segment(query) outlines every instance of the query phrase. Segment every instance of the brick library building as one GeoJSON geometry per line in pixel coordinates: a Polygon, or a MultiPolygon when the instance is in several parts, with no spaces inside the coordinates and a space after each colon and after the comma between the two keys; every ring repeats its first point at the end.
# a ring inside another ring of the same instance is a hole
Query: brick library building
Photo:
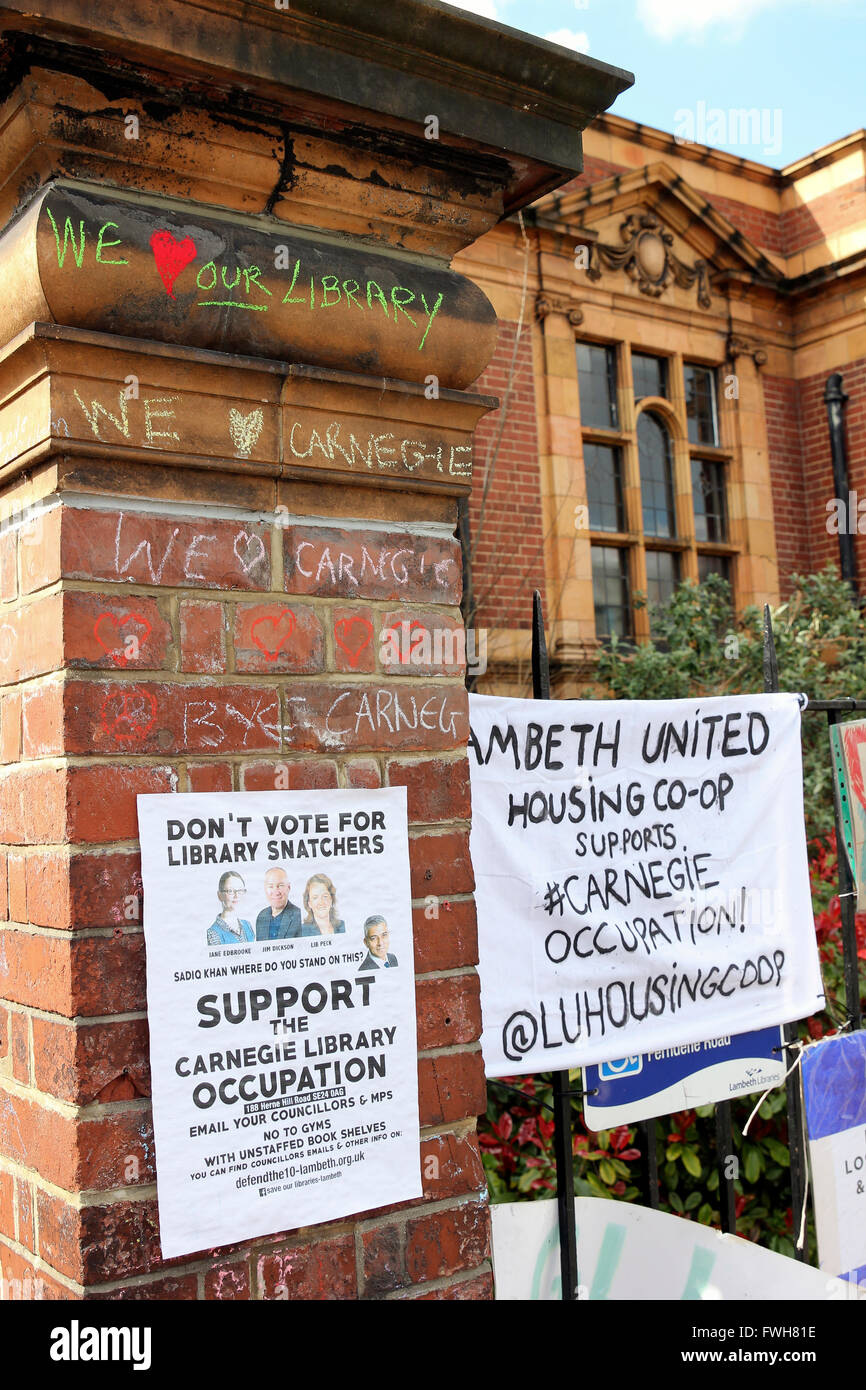
{"type": "Polygon", "coordinates": [[[469,573],[471,623],[488,632],[488,668],[477,688],[500,693],[529,694],[531,590],[542,592],[555,696],[575,695],[592,675],[594,651],[612,634],[638,641],[649,636],[652,604],[664,603],[678,582],[719,574],[730,581],[735,607],[784,601],[792,576],[840,562],[826,393],[828,378],[840,372],[850,489],[866,497],[866,134],[858,131],[778,170],[605,113],[584,132],[584,173],[484,236],[457,260],[492,300],[501,322],[497,353],[477,385],[503,401],[476,431],[469,573]]]}

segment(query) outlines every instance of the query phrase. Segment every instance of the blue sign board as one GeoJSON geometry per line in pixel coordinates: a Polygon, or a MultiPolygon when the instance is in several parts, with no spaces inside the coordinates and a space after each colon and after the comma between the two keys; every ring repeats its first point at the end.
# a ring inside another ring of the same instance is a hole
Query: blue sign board
{"type": "Polygon", "coordinates": [[[776,1026],[752,1032],[617,1059],[584,1069],[584,1118],[589,1129],[596,1131],[726,1100],[747,1092],[766,1090],[781,1083],[786,1072],[780,1027],[776,1026]]]}

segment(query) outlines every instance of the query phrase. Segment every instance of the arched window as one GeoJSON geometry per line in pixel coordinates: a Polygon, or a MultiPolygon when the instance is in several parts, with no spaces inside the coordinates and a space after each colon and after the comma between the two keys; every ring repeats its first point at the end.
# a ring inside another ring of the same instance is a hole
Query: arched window
{"type": "Polygon", "coordinates": [[[672,452],[669,433],[658,417],[651,412],[643,412],[639,418],[637,430],[644,533],[648,536],[671,538],[676,537],[676,523],[674,493],[672,452]]]}
{"type": "Polygon", "coordinates": [[[644,535],[648,543],[646,550],[647,597],[650,607],[667,603],[680,581],[679,553],[653,545],[650,538],[672,539],[676,537],[676,520],[672,449],[669,432],[659,417],[651,412],[643,412],[638,419],[638,446],[644,535]]]}
{"type": "Polygon", "coordinates": [[[731,452],[720,446],[720,421],[717,415],[717,368],[705,364],[683,363],[653,343],[616,345],[578,342],[576,347],[586,508],[580,508],[582,529],[588,523],[591,552],[596,637],[605,643],[614,633],[641,641],[652,633],[653,607],[666,605],[685,574],[702,581],[715,572],[733,582],[738,546],[733,543],[729,499],[731,452]],[[632,379],[633,399],[625,413],[617,413],[617,390],[623,398],[627,380],[632,379]],[[629,435],[626,425],[636,417],[636,434],[629,435]]]}

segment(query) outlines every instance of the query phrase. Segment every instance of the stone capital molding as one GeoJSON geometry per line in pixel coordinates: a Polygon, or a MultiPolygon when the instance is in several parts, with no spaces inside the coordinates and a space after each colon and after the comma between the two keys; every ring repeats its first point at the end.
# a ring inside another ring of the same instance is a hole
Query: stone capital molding
{"type": "Polygon", "coordinates": [[[559,313],[565,315],[571,325],[575,328],[582,323],[584,316],[583,311],[577,300],[569,297],[553,295],[545,291],[537,293],[535,304],[535,312],[536,320],[541,323],[552,313],[559,313]]]}
{"type": "Polygon", "coordinates": [[[757,368],[765,365],[768,359],[768,355],[762,343],[744,337],[735,333],[730,333],[726,343],[726,361],[735,362],[739,356],[751,356],[757,368]]]}
{"type": "Polygon", "coordinates": [[[654,213],[629,214],[620,227],[622,247],[598,242],[590,245],[587,273],[591,280],[600,280],[603,267],[612,270],[622,270],[636,282],[641,293],[657,299],[673,283],[684,290],[696,285],[698,305],[709,309],[711,302],[709,291],[709,267],[704,260],[698,258],[691,267],[682,262],[672,250],[673,236],[654,213]]]}

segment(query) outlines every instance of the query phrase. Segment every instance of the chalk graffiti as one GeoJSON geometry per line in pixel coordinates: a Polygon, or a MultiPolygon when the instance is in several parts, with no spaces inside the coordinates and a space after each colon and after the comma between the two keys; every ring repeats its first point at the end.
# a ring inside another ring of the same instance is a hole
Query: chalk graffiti
{"type": "Polygon", "coordinates": [[[375,467],[395,469],[401,467],[410,474],[426,464],[435,465],[436,471],[458,477],[471,477],[471,444],[453,445],[409,438],[398,439],[393,431],[367,435],[365,444],[351,431],[346,438],[344,422],[333,420],[321,431],[310,427],[308,437],[303,437],[306,426],[296,419],[287,430],[290,453],[297,458],[312,458],[315,450],[330,462],[339,461],[339,455],[351,469],[359,463],[371,470],[375,467]]]}
{"type": "Polygon", "coordinates": [[[23,452],[37,443],[41,432],[38,419],[34,416],[23,415],[16,413],[12,418],[11,428],[7,430],[0,430],[0,461],[4,462],[13,457],[18,453],[23,452]]]}
{"type": "Polygon", "coordinates": [[[245,574],[250,574],[253,569],[266,562],[266,555],[264,543],[259,536],[242,530],[236,536],[233,543],[233,551],[245,574]],[[245,555],[241,555],[238,546],[242,541],[245,549],[245,555]]]}
{"type": "MultiPolygon", "coordinates": [[[[402,664],[429,662],[430,635],[427,629],[420,621],[414,619],[399,624],[381,633],[381,659],[384,665],[402,664]],[[429,654],[424,657],[425,647],[429,654]]],[[[441,635],[441,629],[437,629],[437,634],[441,635]]]]}
{"type": "Polygon", "coordinates": [[[156,430],[151,423],[155,419],[169,419],[174,418],[175,411],[171,410],[158,410],[153,407],[162,404],[168,404],[181,400],[179,396],[143,398],[143,403],[145,422],[145,434],[147,443],[152,445],[157,439],[172,439],[179,442],[179,434],[174,430],[156,430]]]}
{"type": "MultiPolygon", "coordinates": [[[[360,572],[357,578],[354,572],[357,557],[340,551],[336,556],[336,568],[329,544],[322,546],[315,569],[306,570],[301,562],[301,553],[307,550],[316,550],[316,542],[302,541],[296,546],[294,560],[296,570],[305,578],[314,579],[318,585],[326,574],[335,586],[345,579],[356,586],[362,583],[369,569],[370,574],[383,582],[387,577],[385,569],[397,583],[404,585],[408,584],[409,572],[405,565],[397,563],[404,556],[414,557],[412,549],[406,548],[391,549],[381,548],[377,563],[366,546],[361,545],[360,572]]],[[[450,564],[450,560],[442,563],[450,564]]]]}
{"type": "Polygon", "coordinates": [[[276,661],[280,651],[290,639],[295,629],[296,623],[295,615],[291,609],[284,608],[275,616],[261,616],[251,624],[251,637],[256,646],[264,653],[267,660],[276,661]]]}
{"type": "MultiPolygon", "coordinates": [[[[89,408],[75,387],[73,393],[88,423],[95,438],[102,440],[101,429],[103,416],[127,440],[130,436],[130,423],[127,403],[129,399],[138,399],[137,393],[131,397],[125,386],[118,394],[119,417],[96,399],[92,399],[89,408]]],[[[173,440],[179,443],[180,437],[176,430],[162,430],[155,427],[153,421],[175,419],[174,409],[160,409],[159,406],[168,406],[181,399],[176,394],[172,396],[144,397],[141,402],[144,416],[144,435],[147,444],[153,445],[159,440],[173,440]]]]}
{"type": "Polygon", "coordinates": [[[101,440],[100,427],[100,416],[105,416],[125,438],[129,438],[129,420],[127,408],[127,398],[124,390],[120,391],[118,397],[120,413],[120,418],[116,416],[98,400],[92,399],[90,411],[75,387],[73,393],[92,430],[95,437],[101,440]]]}
{"type": "MultiPolygon", "coordinates": [[[[472,478],[472,443],[457,444],[434,438],[402,437],[392,430],[372,431],[354,428],[345,420],[333,419],[316,427],[304,420],[290,417],[285,424],[283,448],[286,458],[326,463],[342,468],[412,475],[420,471],[461,479],[472,478]]],[[[94,438],[105,442],[118,436],[132,443],[137,439],[151,447],[184,446],[181,431],[193,426],[193,447],[199,449],[202,426],[201,406],[178,395],[139,396],[140,384],[135,376],[128,377],[109,407],[95,396],[86,401],[75,387],[72,394],[94,438]],[[177,419],[177,403],[182,402],[184,420],[177,419]],[[170,427],[160,429],[155,422],[171,422],[170,427]],[[131,415],[129,401],[135,402],[131,415]]],[[[230,404],[226,428],[236,457],[249,458],[262,434],[266,417],[261,406],[246,412],[230,404]]],[[[15,442],[26,448],[39,438],[38,422],[34,420],[28,432],[24,416],[7,436],[0,436],[0,452],[8,454],[15,442]]],[[[64,419],[58,422],[68,437],[69,427],[64,419]]]]}
{"type": "MultiPolygon", "coordinates": [[[[178,544],[182,531],[181,525],[174,526],[160,553],[149,534],[140,535],[141,528],[148,526],[144,519],[121,512],[118,516],[115,531],[113,561],[114,571],[118,576],[159,585],[170,560],[182,554],[182,574],[184,579],[205,582],[208,576],[202,572],[201,566],[214,563],[208,548],[217,543],[217,535],[194,532],[191,538],[178,544]],[[124,548],[125,535],[131,529],[140,536],[130,550],[124,548]]],[[[262,567],[262,575],[267,575],[267,554],[261,538],[245,529],[239,529],[233,539],[233,552],[243,573],[248,576],[262,567]]],[[[191,528],[185,525],[183,533],[188,535],[191,528]]]]}
{"type": "Polygon", "coordinates": [[[0,628],[0,667],[11,661],[16,648],[18,635],[16,628],[10,624],[2,624],[0,628]]]}
{"type": "MultiPolygon", "coordinates": [[[[251,283],[271,298],[272,292],[260,281],[261,269],[257,266],[246,268],[236,266],[234,278],[231,282],[227,281],[225,266],[220,266],[220,278],[222,290],[228,293],[237,289],[242,274],[244,278],[244,293],[249,296],[251,283]]],[[[233,299],[212,299],[197,302],[197,307],[231,307],[263,312],[267,310],[268,305],[233,299]]],[[[214,261],[209,261],[199,271],[196,278],[197,288],[213,292],[217,284],[217,268],[214,261]],[[212,277],[208,285],[203,278],[210,270],[212,277]]]]}
{"type": "MultiPolygon", "coordinates": [[[[231,725],[239,724],[243,731],[242,747],[246,747],[250,735],[256,728],[268,742],[279,746],[281,735],[279,695],[274,691],[259,692],[256,704],[249,716],[228,701],[225,706],[225,720],[231,725]]],[[[218,706],[213,700],[186,701],[183,717],[183,746],[220,748],[226,740],[226,726],[212,717],[218,713],[218,706]]]]}
{"type": "Polygon", "coordinates": [[[371,643],[373,631],[373,624],[368,620],[357,615],[350,618],[342,618],[337,620],[334,625],[335,642],[345,652],[351,666],[355,667],[362,653],[371,643]]]}
{"type": "Polygon", "coordinates": [[[163,229],[154,231],[150,239],[150,245],[152,249],[157,270],[170,298],[176,299],[173,288],[176,279],[183,269],[195,259],[198,251],[190,235],[178,242],[170,231],[163,229]]]}
{"type": "Polygon", "coordinates": [[[103,612],[97,618],[92,631],[97,642],[117,666],[125,667],[130,660],[138,659],[141,646],[153,629],[147,618],[136,612],[130,612],[121,617],[109,612],[103,612]],[[124,633],[125,628],[131,629],[124,633]]]}
{"type": "Polygon", "coordinates": [[[158,565],[154,565],[150,538],[144,537],[133,551],[121,563],[121,540],[125,517],[121,512],[118,516],[115,538],[114,567],[118,575],[124,575],[129,571],[140,554],[144,555],[152,584],[157,584],[161,582],[162,575],[176,539],[180,532],[179,526],[174,528],[163,553],[162,559],[158,565]]]}
{"type": "MultiPolygon", "coordinates": [[[[82,267],[86,243],[86,232],[84,220],[79,221],[79,241],[76,242],[74,228],[70,216],[65,217],[62,249],[57,224],[47,205],[45,210],[53,228],[59,268],[63,269],[68,247],[72,248],[72,256],[77,269],[82,267]]],[[[119,229],[118,223],[109,220],[102,224],[97,235],[95,257],[96,263],[108,265],[127,265],[128,261],[123,258],[111,258],[102,255],[104,248],[121,245],[120,239],[106,240],[105,234],[109,228],[119,229]]]]}
{"type": "Polygon", "coordinates": [[[118,742],[133,742],[143,737],[155,723],[157,712],[157,702],[152,693],[142,687],[132,687],[128,690],[110,693],[103,701],[100,710],[100,721],[103,731],[118,742]]]}
{"type": "Polygon", "coordinates": [[[262,431],[264,420],[262,408],[256,409],[244,416],[232,406],[229,411],[229,431],[237,452],[243,455],[248,456],[255,445],[262,431]]]}
{"type": "MultiPolygon", "coordinates": [[[[277,278],[269,288],[260,265],[208,260],[196,273],[196,288],[209,297],[196,300],[194,308],[227,308],[265,313],[295,306],[314,313],[337,308],[370,316],[382,315],[391,326],[412,329],[417,351],[423,351],[433,324],[445,301],[445,292],[397,284],[383,285],[373,278],[355,279],[338,274],[336,261],[328,274],[311,268],[300,256],[274,256],[274,251],[286,249],[283,243],[272,245],[268,240],[262,247],[262,260],[272,261],[277,278]]],[[[130,262],[122,255],[108,256],[106,251],[123,245],[123,238],[109,236],[109,231],[121,229],[115,220],[101,220],[94,241],[85,219],[65,215],[62,235],[52,209],[46,203],[45,212],[53,232],[59,269],[80,269],[84,266],[89,236],[95,261],[100,265],[127,266],[130,262]]],[[[174,286],[180,275],[198,257],[198,246],[191,235],[179,239],[166,227],[157,227],[148,239],[156,270],[169,298],[176,301],[174,286]]]]}
{"type": "Polygon", "coordinates": [[[449,707],[449,694],[428,696],[420,707],[415,695],[380,688],[371,693],[366,690],[345,690],[333,701],[327,712],[324,725],[326,734],[359,733],[366,724],[371,734],[379,736],[386,730],[392,734],[399,733],[401,729],[437,731],[455,738],[458,711],[449,707]]]}

